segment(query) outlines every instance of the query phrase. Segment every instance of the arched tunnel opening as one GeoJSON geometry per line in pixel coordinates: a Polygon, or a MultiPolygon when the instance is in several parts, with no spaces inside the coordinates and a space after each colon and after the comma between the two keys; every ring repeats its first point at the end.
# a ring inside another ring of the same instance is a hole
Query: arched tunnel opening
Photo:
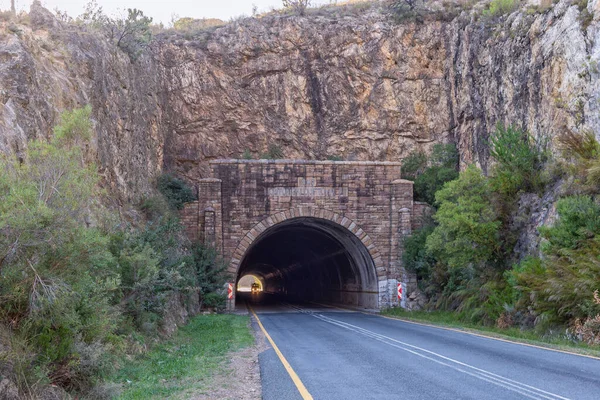
{"type": "Polygon", "coordinates": [[[256,239],[246,252],[238,270],[237,282],[249,276],[253,276],[261,282],[263,294],[274,296],[287,302],[310,302],[351,305],[356,307],[375,309],[378,305],[378,284],[373,260],[365,246],[358,237],[341,225],[325,219],[303,217],[284,221],[269,228],[256,239]]]}

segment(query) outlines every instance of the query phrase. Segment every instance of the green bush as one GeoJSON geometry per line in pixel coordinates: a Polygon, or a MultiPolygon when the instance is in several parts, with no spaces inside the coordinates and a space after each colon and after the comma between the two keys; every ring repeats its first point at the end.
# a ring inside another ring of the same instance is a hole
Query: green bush
{"type": "Polygon", "coordinates": [[[401,178],[414,181],[417,177],[423,173],[427,167],[427,157],[425,153],[419,151],[415,151],[411,153],[403,160],[402,159],[401,178]]]}
{"type": "Polygon", "coordinates": [[[561,249],[576,249],[587,240],[591,239],[600,234],[600,206],[589,196],[574,196],[561,199],[557,203],[557,212],[560,217],[554,226],[539,228],[540,232],[543,238],[547,240],[543,248],[547,253],[560,253],[561,249]]]}
{"type": "Polygon", "coordinates": [[[157,188],[165,198],[170,206],[174,209],[179,210],[183,208],[183,206],[186,202],[190,202],[196,200],[196,196],[192,188],[186,184],[183,180],[177,178],[170,174],[162,174],[157,181],[157,188]]]}
{"type": "Polygon", "coordinates": [[[561,325],[573,323],[578,318],[590,318],[600,313],[600,306],[593,301],[593,292],[600,289],[600,239],[596,237],[585,241],[578,250],[566,249],[561,249],[559,254],[554,253],[546,254],[544,259],[530,258],[520,264],[514,271],[517,287],[523,294],[521,302],[530,307],[537,314],[538,324],[542,327],[551,326],[557,324],[561,325]]]}
{"type": "Polygon", "coordinates": [[[244,159],[249,160],[253,159],[252,153],[251,153],[249,149],[245,149],[243,153],[241,158],[244,159]]]}
{"type": "MultiPolygon", "coordinates": [[[[101,347],[108,352],[110,346],[108,340],[118,322],[118,312],[114,305],[114,293],[120,284],[117,264],[107,248],[108,237],[101,229],[85,226],[90,214],[94,215],[94,202],[99,193],[98,186],[99,178],[94,168],[83,165],[81,151],[73,142],[82,138],[77,124],[64,123],[59,131],[63,134],[49,143],[31,141],[24,161],[5,155],[0,156],[0,255],[1,253],[0,321],[15,327],[15,334],[28,342],[36,356],[33,367],[46,372],[50,381],[67,388],[78,390],[91,386],[93,377],[88,373],[101,369],[99,364],[79,368],[85,363],[77,348],[101,347]]],[[[71,116],[86,112],[75,111],[71,116]]],[[[25,387],[33,382],[24,382],[25,387]]]]}
{"type": "Polygon", "coordinates": [[[405,237],[403,244],[403,251],[402,256],[403,266],[409,271],[416,273],[418,282],[427,282],[430,278],[431,270],[435,264],[435,258],[427,251],[426,242],[428,237],[434,230],[434,225],[428,225],[412,233],[412,235],[405,237]]]}
{"type": "Polygon", "coordinates": [[[268,148],[267,152],[263,153],[260,155],[260,159],[283,159],[284,156],[283,151],[280,146],[279,146],[275,144],[270,144],[268,148]]]}
{"type": "Polygon", "coordinates": [[[600,186],[600,144],[596,139],[594,132],[590,131],[586,131],[579,133],[567,130],[558,137],[558,140],[561,145],[564,157],[570,161],[569,168],[572,175],[579,190],[591,193],[597,193],[600,186]]]}
{"type": "Polygon", "coordinates": [[[435,193],[443,187],[445,183],[458,178],[458,153],[454,144],[437,144],[434,145],[428,162],[424,153],[419,152],[411,153],[403,162],[401,173],[403,178],[407,179],[414,180],[414,200],[421,201],[434,205],[435,201],[435,193]]]}
{"type": "Polygon", "coordinates": [[[82,108],[77,108],[70,111],[67,111],[61,114],[60,123],[54,129],[54,136],[56,140],[61,141],[75,142],[82,141],[87,141],[91,139],[93,131],[93,125],[91,119],[91,114],[92,110],[90,105],[87,105],[82,108]]]}
{"type": "Polygon", "coordinates": [[[206,296],[216,292],[223,287],[226,281],[226,265],[223,260],[218,257],[217,250],[213,247],[206,246],[201,244],[195,244],[192,249],[192,254],[193,264],[199,286],[201,301],[205,301],[206,296]]]}
{"type": "Polygon", "coordinates": [[[540,229],[541,236],[548,241],[542,246],[544,258],[528,258],[515,267],[512,274],[517,286],[523,293],[522,303],[531,307],[536,313],[542,325],[573,323],[576,318],[591,318],[600,313],[600,306],[594,302],[594,292],[600,289],[600,207],[588,196],[575,196],[559,200],[557,207],[559,218],[555,225],[540,229]]]}
{"type": "MultiPolygon", "coordinates": [[[[216,252],[201,250],[189,251],[191,246],[182,233],[182,227],[166,206],[155,207],[153,218],[146,223],[138,221],[136,227],[129,226],[109,210],[101,209],[98,201],[102,194],[95,165],[85,165],[81,149],[90,133],[84,119],[90,115],[89,108],[65,113],[51,142],[31,141],[23,159],[2,153],[0,158],[0,327],[11,325],[10,338],[23,361],[14,363],[16,378],[25,394],[39,382],[49,382],[76,392],[86,392],[115,365],[113,359],[127,348],[126,342],[147,335],[156,335],[165,307],[165,300],[174,292],[199,293],[205,297],[222,286],[223,267],[216,259],[216,252]]],[[[175,206],[189,198],[189,190],[175,179],[162,179],[161,187],[175,206]]]]}
{"type": "Polygon", "coordinates": [[[519,0],[492,0],[489,4],[488,8],[482,12],[484,16],[492,17],[496,17],[504,15],[512,12],[518,8],[519,4],[519,0]]]}
{"type": "Polygon", "coordinates": [[[226,306],[226,295],[213,292],[205,295],[203,299],[203,304],[201,305],[205,308],[209,308],[213,309],[217,311],[223,311],[226,306]]]}
{"type": "Polygon", "coordinates": [[[427,240],[427,248],[437,259],[444,260],[450,269],[473,267],[477,268],[497,264],[500,253],[500,228],[501,224],[491,202],[492,192],[488,181],[481,171],[470,165],[465,171],[461,172],[459,179],[447,183],[442,190],[437,192],[436,199],[439,207],[433,218],[438,224],[427,240]]]}
{"type": "Polygon", "coordinates": [[[491,184],[494,191],[498,193],[506,199],[516,199],[515,195],[520,191],[531,192],[541,192],[545,188],[541,173],[544,163],[548,160],[544,144],[537,142],[526,132],[512,126],[506,127],[499,123],[490,139],[490,154],[496,162],[491,172],[491,184]]]}

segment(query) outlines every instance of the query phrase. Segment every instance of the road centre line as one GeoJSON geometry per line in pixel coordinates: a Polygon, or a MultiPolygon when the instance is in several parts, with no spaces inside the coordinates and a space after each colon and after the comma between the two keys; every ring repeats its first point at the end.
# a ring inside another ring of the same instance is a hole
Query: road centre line
{"type": "Polygon", "coordinates": [[[324,304],[323,303],[311,302],[314,304],[324,307],[337,309],[342,311],[359,313],[402,322],[422,326],[430,327],[464,334],[518,345],[535,348],[548,351],[555,352],[599,360],[600,360],[600,357],[587,354],[576,353],[576,352],[549,347],[498,337],[475,332],[431,323],[421,322],[400,317],[392,317],[372,312],[368,312],[357,309],[340,307],[340,306],[324,304]]]}
{"type": "Polygon", "coordinates": [[[563,400],[568,400],[568,398],[513,380],[453,359],[431,351],[382,335],[354,325],[325,316],[321,314],[309,313],[311,315],[324,321],[375,339],[393,347],[395,347],[466,374],[518,393],[526,397],[534,399],[563,400]],[[419,351],[430,354],[431,356],[419,353],[419,351]],[[435,356],[443,360],[434,358],[435,356]],[[414,349],[412,350],[406,347],[414,349]]]}
{"type": "Polygon", "coordinates": [[[313,400],[312,395],[308,391],[302,382],[289,363],[283,355],[269,334],[264,327],[260,319],[253,309],[248,305],[251,312],[256,319],[260,328],[265,335],[268,340],[294,383],[300,394],[303,400],[313,400]]]}
{"type": "Polygon", "coordinates": [[[408,352],[474,377],[518,393],[526,397],[533,399],[562,400],[568,400],[568,398],[513,380],[453,359],[423,348],[406,343],[390,337],[373,332],[355,325],[331,318],[313,311],[304,309],[295,305],[287,303],[283,303],[286,307],[291,308],[329,323],[355,332],[374,339],[388,345],[408,352]],[[419,353],[419,351],[432,355],[430,356],[419,353]],[[436,359],[433,357],[437,357],[443,360],[436,359]],[[412,348],[413,350],[406,348],[407,347],[412,348]]]}

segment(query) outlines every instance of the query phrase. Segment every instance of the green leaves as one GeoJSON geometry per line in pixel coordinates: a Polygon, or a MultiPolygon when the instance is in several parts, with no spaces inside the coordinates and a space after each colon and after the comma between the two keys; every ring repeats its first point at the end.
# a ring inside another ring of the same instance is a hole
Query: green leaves
{"type": "Polygon", "coordinates": [[[454,144],[437,144],[433,146],[432,152],[428,161],[426,155],[421,152],[413,152],[408,157],[403,160],[402,170],[402,178],[414,180],[414,198],[418,201],[423,201],[433,205],[435,201],[435,193],[442,188],[445,183],[458,178],[458,153],[454,144]]]}
{"type": "Polygon", "coordinates": [[[113,43],[127,54],[133,62],[135,61],[150,42],[152,37],[150,26],[152,22],[152,18],[145,16],[141,10],[128,8],[126,17],[112,17],[105,14],[102,7],[98,6],[97,1],[93,0],[86,5],[85,12],[77,19],[91,27],[102,31],[113,43]]]}
{"type": "Polygon", "coordinates": [[[169,174],[162,174],[157,181],[157,188],[165,198],[170,206],[174,209],[179,210],[183,208],[184,203],[196,200],[196,196],[192,188],[183,181],[169,174]]]}
{"type": "Polygon", "coordinates": [[[593,317],[600,312],[600,306],[594,302],[594,290],[600,290],[600,208],[590,196],[574,196],[560,199],[557,206],[559,218],[554,226],[540,228],[540,232],[547,241],[542,248],[544,258],[528,258],[515,267],[513,275],[519,289],[523,291],[535,311],[545,324],[571,322],[576,318],[593,317]]]}
{"type": "Polygon", "coordinates": [[[111,19],[110,22],[112,34],[116,42],[117,46],[127,53],[134,62],[137,59],[145,47],[149,44],[151,37],[150,25],[152,21],[152,18],[145,16],[142,10],[127,8],[127,17],[124,19],[111,19]]]}
{"type": "Polygon", "coordinates": [[[440,205],[433,219],[439,224],[427,240],[427,249],[438,258],[444,260],[450,268],[458,268],[470,265],[483,265],[495,263],[499,252],[500,239],[499,234],[500,223],[494,210],[491,201],[492,192],[487,180],[476,167],[471,166],[461,173],[459,179],[448,183],[436,195],[436,201],[440,205]]]}
{"type": "Polygon", "coordinates": [[[491,183],[493,190],[508,198],[512,197],[520,191],[531,192],[537,192],[543,190],[543,183],[540,172],[547,158],[543,143],[536,142],[528,133],[513,126],[506,127],[499,123],[490,139],[490,154],[496,162],[491,175],[491,183]]]}
{"type": "Polygon", "coordinates": [[[73,109],[73,110],[64,112],[61,116],[59,125],[54,128],[54,139],[60,142],[78,142],[90,140],[93,132],[93,125],[91,119],[91,112],[92,110],[90,105],[86,105],[85,107],[73,109]]]}
{"type": "Polygon", "coordinates": [[[554,226],[540,228],[540,234],[549,241],[544,248],[548,253],[560,253],[561,249],[577,249],[585,240],[593,238],[600,233],[600,206],[589,196],[572,196],[558,200],[557,207],[557,212],[560,217],[554,226]]]}

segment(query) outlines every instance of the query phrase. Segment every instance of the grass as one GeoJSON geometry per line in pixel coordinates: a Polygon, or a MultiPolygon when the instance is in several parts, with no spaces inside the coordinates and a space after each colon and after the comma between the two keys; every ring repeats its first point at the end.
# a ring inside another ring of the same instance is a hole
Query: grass
{"type": "Polygon", "coordinates": [[[447,327],[467,332],[481,334],[486,336],[528,344],[585,355],[600,357],[600,349],[596,346],[591,346],[581,342],[572,341],[558,335],[548,336],[543,336],[532,330],[522,330],[518,328],[511,328],[503,329],[495,327],[459,321],[457,314],[450,311],[409,311],[399,308],[392,308],[382,311],[381,315],[408,321],[421,322],[443,327],[447,327]]]}
{"type": "Polygon", "coordinates": [[[226,373],[224,362],[228,353],[253,344],[254,339],[249,326],[249,317],[232,315],[202,315],[194,318],[185,326],[179,329],[175,336],[142,356],[127,361],[110,380],[122,385],[123,390],[118,398],[123,400],[144,399],[163,399],[193,390],[206,390],[211,377],[221,373],[226,373]]]}

